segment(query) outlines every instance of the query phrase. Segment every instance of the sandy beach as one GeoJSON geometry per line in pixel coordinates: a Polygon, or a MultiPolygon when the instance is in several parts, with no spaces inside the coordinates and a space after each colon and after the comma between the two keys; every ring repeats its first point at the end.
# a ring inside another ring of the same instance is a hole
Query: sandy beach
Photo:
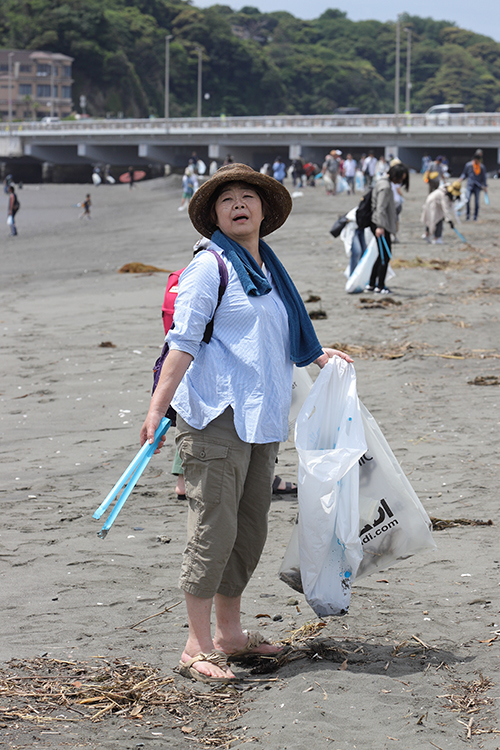
{"type": "MultiPolygon", "coordinates": [[[[272,750],[315,748],[339,750],[455,750],[462,747],[500,749],[499,699],[500,565],[498,492],[500,255],[499,223],[500,183],[490,180],[491,206],[482,205],[478,222],[460,224],[467,246],[446,226],[443,246],[425,244],[419,219],[427,188],[419,175],[413,175],[402,213],[390,299],[344,293],[346,260],[343,244],[327,233],[336,217],[357,204],[361,196],[327,196],[321,186],[303,189],[285,226],[268,239],[297,283],[309,310],[327,313],[314,323],[322,344],[349,347],[355,360],[359,396],[378,422],[430,517],[461,521],[434,532],[437,549],[403,561],[354,585],[349,615],[321,622],[303,599],[279,580],[278,573],[297,509],[297,498],[275,498],[271,507],[269,535],[263,557],[243,599],[244,626],[293,645],[292,656],[274,672],[254,674],[238,688],[221,689],[190,682],[174,673],[186,636],[186,613],[177,581],[185,535],[186,508],[176,497],[170,469],[174,430],[167,434],[167,448],[150,463],[105,541],[96,536],[102,524],[91,516],[139,449],[138,435],[149,400],[152,366],[163,344],[161,308],[167,273],[118,274],[125,263],[138,262],[173,271],[188,264],[197,235],[185,212],[177,212],[181,194],[178,175],[128,186],[28,185],[19,193],[18,238],[10,239],[3,223],[0,301],[2,437],[0,479],[2,518],[0,537],[0,742],[8,748],[239,748],[251,744],[272,750]],[[160,685],[152,698],[137,689],[129,704],[120,704],[119,674],[160,685]],[[93,702],[79,703],[85,684],[106,674],[116,681],[93,702]],[[92,220],[78,220],[86,191],[92,194],[92,220]],[[466,524],[462,521],[490,521],[491,525],[466,524]]],[[[281,447],[279,474],[292,482],[297,476],[297,456],[291,440],[281,447]]]]}

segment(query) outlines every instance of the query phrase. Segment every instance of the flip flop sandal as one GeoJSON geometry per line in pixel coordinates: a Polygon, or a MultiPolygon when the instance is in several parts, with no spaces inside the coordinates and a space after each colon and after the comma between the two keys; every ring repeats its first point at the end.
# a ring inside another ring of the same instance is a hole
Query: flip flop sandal
{"type": "Polygon", "coordinates": [[[223,651],[215,650],[207,654],[201,653],[185,662],[181,660],[178,666],[178,670],[181,675],[188,678],[205,683],[229,683],[239,681],[234,677],[213,677],[205,674],[194,668],[194,664],[198,662],[207,662],[216,666],[223,670],[228,666],[227,658],[223,651]]]}
{"type": "Polygon", "coordinates": [[[275,658],[281,655],[284,649],[280,648],[276,653],[259,653],[255,651],[260,645],[267,645],[271,646],[275,645],[268,641],[257,631],[243,631],[248,637],[247,642],[243,648],[231,654],[225,654],[228,663],[235,662],[245,662],[250,659],[261,658],[275,658]]]}
{"type": "Polygon", "coordinates": [[[275,476],[272,486],[272,494],[297,494],[297,487],[293,483],[286,481],[284,489],[280,489],[279,486],[283,479],[279,476],[275,476]]]}

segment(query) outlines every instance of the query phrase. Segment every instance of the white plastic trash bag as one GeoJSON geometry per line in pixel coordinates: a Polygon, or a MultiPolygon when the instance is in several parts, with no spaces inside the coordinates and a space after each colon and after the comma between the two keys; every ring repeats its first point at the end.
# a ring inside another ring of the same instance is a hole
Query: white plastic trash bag
{"type": "Polygon", "coordinates": [[[360,536],[363,549],[363,557],[356,575],[357,579],[384,568],[397,560],[402,559],[427,549],[436,548],[431,532],[431,522],[425,510],[397,461],[374,418],[364,406],[360,404],[367,446],[367,451],[360,460],[359,485],[360,536]]]}
{"type": "Polygon", "coordinates": [[[299,455],[298,491],[299,511],[298,534],[300,561],[300,576],[304,593],[309,604],[319,616],[346,614],[349,607],[352,583],[362,557],[362,549],[359,533],[358,491],[359,487],[359,460],[366,451],[366,447],[357,392],[354,366],[339,357],[332,357],[320,372],[297,418],[295,436],[296,447],[299,455]]]}
{"type": "Polygon", "coordinates": [[[357,293],[362,292],[369,281],[371,272],[378,255],[377,241],[375,236],[369,244],[358,264],[349,278],[346,283],[345,290],[348,293],[357,293]]]}
{"type": "MultiPolygon", "coordinates": [[[[359,532],[363,555],[356,574],[356,580],[379,571],[401,559],[426,550],[436,548],[431,532],[431,521],[401,468],[375,420],[363,404],[359,402],[367,449],[359,460],[359,496],[358,500],[359,532]]],[[[299,522],[297,517],[279,573],[280,579],[297,591],[304,593],[301,575],[301,549],[299,543],[299,522]]],[[[299,487],[299,506],[301,496],[299,487]]]]}

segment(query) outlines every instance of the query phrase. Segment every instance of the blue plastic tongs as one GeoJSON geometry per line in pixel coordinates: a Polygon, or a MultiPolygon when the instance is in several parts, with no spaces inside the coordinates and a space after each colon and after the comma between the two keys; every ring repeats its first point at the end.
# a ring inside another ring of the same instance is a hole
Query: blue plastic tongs
{"type": "Polygon", "coordinates": [[[157,449],[161,439],[170,427],[171,423],[170,419],[163,418],[155,433],[153,443],[146,442],[139,451],[108,495],[105,499],[93,514],[93,519],[100,519],[103,514],[121,491],[124,488],[122,493],[104,524],[98,535],[101,539],[105,538],[112,525],[153,455],[157,449]]]}

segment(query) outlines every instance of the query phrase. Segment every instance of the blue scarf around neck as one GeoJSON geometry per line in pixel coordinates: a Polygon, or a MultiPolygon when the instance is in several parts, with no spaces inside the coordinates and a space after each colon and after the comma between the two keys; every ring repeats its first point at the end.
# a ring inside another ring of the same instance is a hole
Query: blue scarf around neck
{"type": "MultiPolygon", "coordinates": [[[[260,255],[266,267],[270,272],[288,314],[291,358],[297,366],[302,367],[308,365],[324,353],[318,340],[313,326],[302,299],[288,273],[274,252],[261,238],[259,244],[260,255]]],[[[246,249],[217,229],[212,236],[212,241],[223,250],[235,269],[241,283],[246,294],[250,296],[261,296],[270,293],[272,288],[261,268],[252,256],[246,249]]]]}

